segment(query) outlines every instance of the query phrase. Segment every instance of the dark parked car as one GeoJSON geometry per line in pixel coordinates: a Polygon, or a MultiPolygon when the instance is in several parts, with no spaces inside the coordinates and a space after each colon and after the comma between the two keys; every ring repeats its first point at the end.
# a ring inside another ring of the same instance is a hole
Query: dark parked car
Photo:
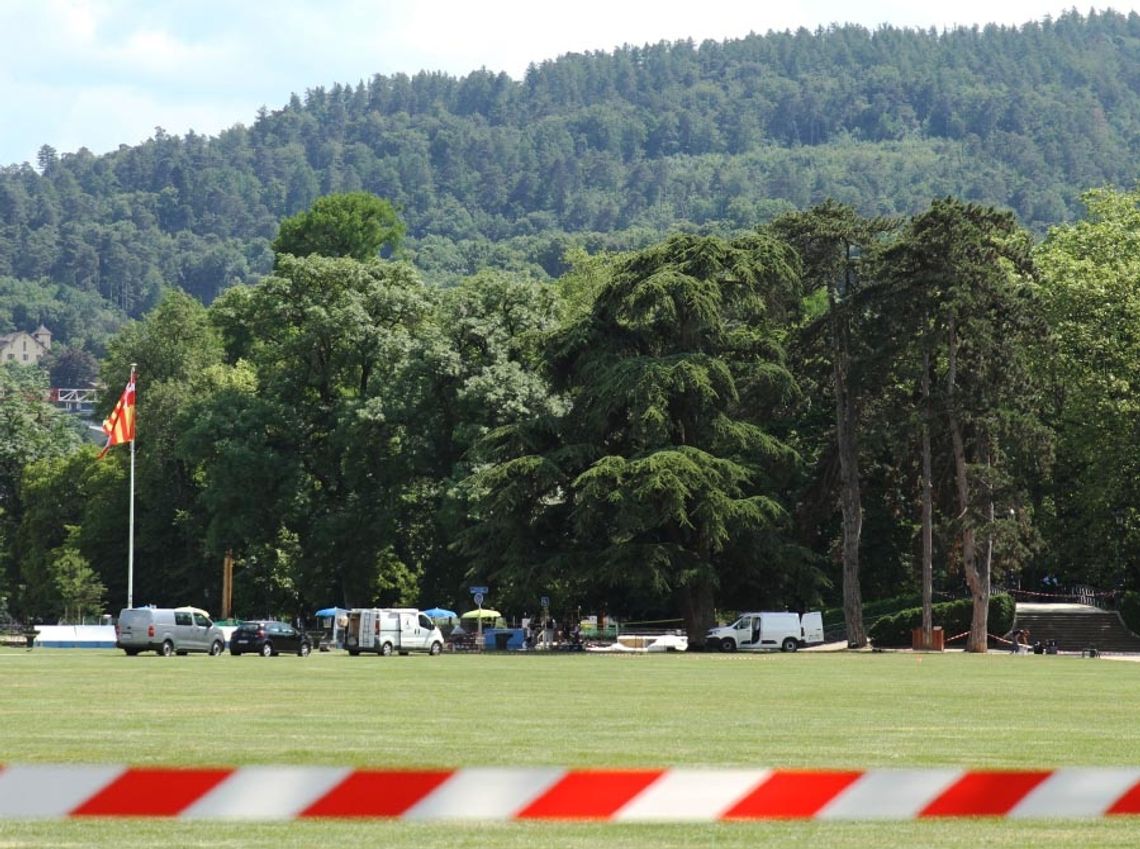
{"type": "Polygon", "coordinates": [[[230,639],[230,653],[236,656],[245,653],[258,653],[265,657],[284,653],[297,654],[303,657],[311,652],[311,643],[308,636],[287,623],[269,620],[244,621],[233,633],[230,639]]]}

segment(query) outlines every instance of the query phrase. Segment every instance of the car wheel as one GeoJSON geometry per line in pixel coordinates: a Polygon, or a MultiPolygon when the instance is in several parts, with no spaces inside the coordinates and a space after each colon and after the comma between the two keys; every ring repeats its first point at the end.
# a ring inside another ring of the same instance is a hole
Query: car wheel
{"type": "Polygon", "coordinates": [[[171,640],[167,640],[163,642],[160,650],[161,654],[166,657],[172,657],[175,653],[174,646],[171,640]]]}
{"type": "Polygon", "coordinates": [[[387,657],[391,655],[393,650],[392,643],[386,642],[381,645],[380,654],[383,656],[387,657]]]}
{"type": "Polygon", "coordinates": [[[261,656],[266,657],[272,656],[274,652],[273,647],[271,643],[267,641],[261,646],[260,651],[261,656]]]}
{"type": "Polygon", "coordinates": [[[721,651],[730,653],[736,651],[736,644],[734,640],[730,638],[725,638],[721,640],[720,647],[721,651]]]}
{"type": "Polygon", "coordinates": [[[212,656],[220,656],[224,651],[224,644],[220,641],[215,640],[211,645],[209,654],[212,656]]]}
{"type": "Polygon", "coordinates": [[[126,656],[137,656],[139,653],[139,649],[130,648],[124,649],[126,656]]]}
{"type": "Polygon", "coordinates": [[[354,657],[359,655],[359,650],[355,649],[349,649],[347,650],[349,655],[354,657]]]}
{"type": "Polygon", "coordinates": [[[430,655],[435,656],[441,654],[443,648],[442,643],[438,641],[434,641],[430,648],[430,655]]]}
{"type": "Polygon", "coordinates": [[[231,647],[230,652],[232,656],[239,656],[243,653],[241,651],[233,648],[232,649],[231,647]]]}
{"type": "Polygon", "coordinates": [[[311,651],[311,647],[310,643],[306,642],[302,642],[299,651],[299,655],[302,657],[307,657],[311,651]]]}
{"type": "Polygon", "coordinates": [[[781,647],[783,652],[795,652],[798,648],[798,642],[794,638],[788,637],[783,642],[781,647]]]}

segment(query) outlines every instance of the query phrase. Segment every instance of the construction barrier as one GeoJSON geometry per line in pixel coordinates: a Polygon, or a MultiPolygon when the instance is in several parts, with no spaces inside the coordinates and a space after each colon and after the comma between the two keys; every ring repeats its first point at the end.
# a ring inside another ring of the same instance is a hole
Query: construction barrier
{"type": "Polygon", "coordinates": [[[565,820],[691,822],[784,819],[841,820],[907,820],[943,817],[1076,818],[1140,814],[1140,768],[1086,768],[1009,771],[973,771],[950,768],[869,770],[865,771],[708,768],[597,770],[546,768],[479,768],[448,770],[386,770],[307,766],[249,766],[237,768],[170,768],[34,764],[0,768],[0,819],[115,817],[179,818],[185,820],[290,820],[300,818],[397,818],[409,820],[565,820]]]}

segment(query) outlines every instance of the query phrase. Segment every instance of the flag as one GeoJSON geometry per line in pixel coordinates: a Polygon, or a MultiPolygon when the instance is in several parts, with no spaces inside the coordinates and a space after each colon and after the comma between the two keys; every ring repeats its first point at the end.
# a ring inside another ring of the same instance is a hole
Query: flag
{"type": "Polygon", "coordinates": [[[102,430],[108,435],[108,440],[99,458],[103,457],[112,446],[126,442],[132,442],[135,438],[135,373],[132,369],[130,380],[110,415],[102,424],[102,430]]]}

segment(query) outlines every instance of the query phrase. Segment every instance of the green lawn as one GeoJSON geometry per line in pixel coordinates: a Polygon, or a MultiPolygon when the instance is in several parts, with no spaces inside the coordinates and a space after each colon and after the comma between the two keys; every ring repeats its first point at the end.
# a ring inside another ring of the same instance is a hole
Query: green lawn
{"type": "MultiPolygon", "coordinates": [[[[110,650],[0,650],[0,763],[68,762],[179,765],[301,764],[395,766],[541,765],[615,767],[688,765],[869,768],[887,766],[1037,767],[1140,765],[1140,735],[1136,733],[1140,664],[1050,656],[863,654],[600,656],[589,655],[350,657],[338,653],[299,658],[126,657],[110,650]]],[[[161,840],[191,847],[302,847],[359,840],[391,846],[649,846],[924,847],[1137,846],[1140,842],[1140,818],[1085,822],[757,823],[651,826],[584,824],[427,825],[386,822],[247,825],[145,821],[3,823],[0,849],[16,846],[151,847],[161,840]]]]}

